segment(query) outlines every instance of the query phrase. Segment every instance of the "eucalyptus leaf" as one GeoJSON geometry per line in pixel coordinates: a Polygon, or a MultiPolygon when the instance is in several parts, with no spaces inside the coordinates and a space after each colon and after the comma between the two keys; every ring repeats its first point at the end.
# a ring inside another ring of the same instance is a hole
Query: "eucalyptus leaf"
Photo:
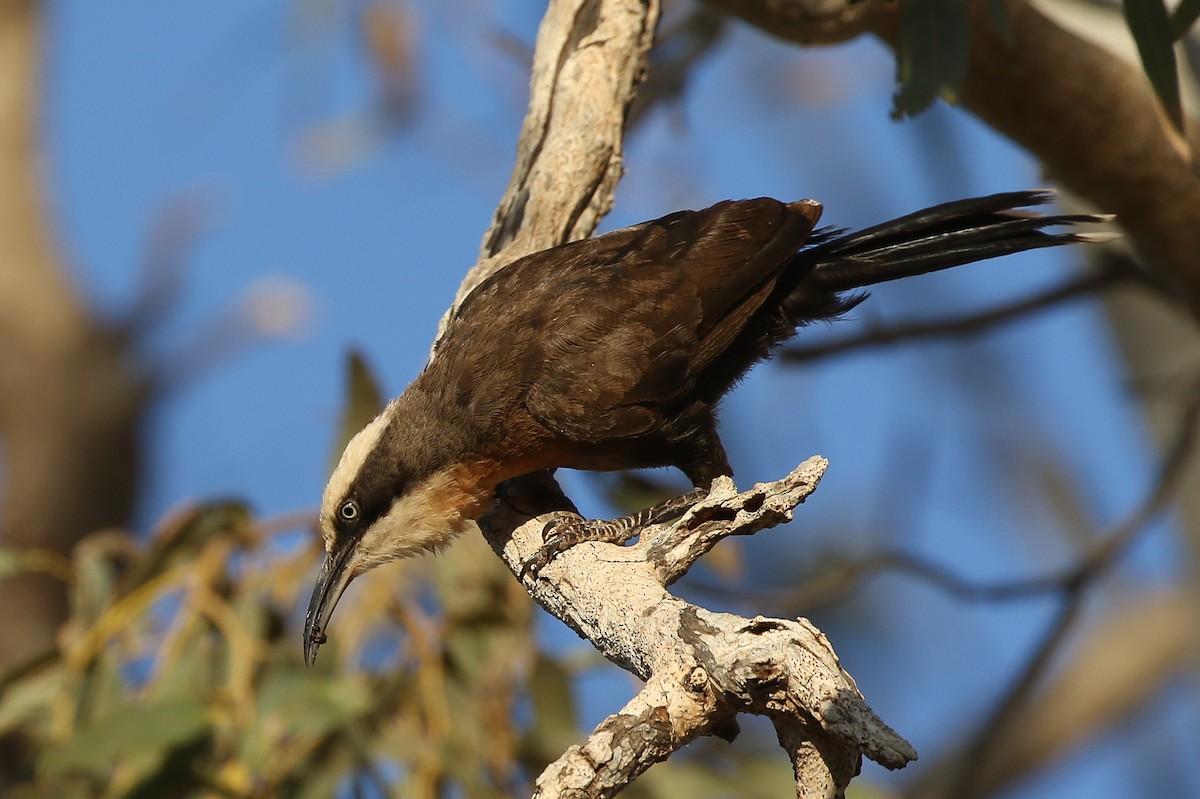
{"type": "Polygon", "coordinates": [[[82,774],[105,778],[118,760],[137,763],[140,771],[146,771],[162,761],[174,748],[194,741],[209,730],[208,709],[198,699],[179,699],[155,704],[127,706],[84,729],[62,744],[47,750],[41,760],[42,769],[50,775],[82,774]]]}
{"type": "Polygon", "coordinates": [[[560,662],[544,655],[538,655],[534,665],[534,670],[528,685],[533,712],[532,723],[527,735],[527,744],[536,758],[549,760],[581,738],[581,731],[573,698],[572,675],[560,662]]]}
{"type": "Polygon", "coordinates": [[[147,698],[154,701],[161,701],[204,694],[216,688],[215,663],[212,650],[212,638],[205,625],[192,625],[182,640],[175,641],[170,651],[161,648],[156,652],[155,677],[147,692],[147,698]]]}
{"type": "Polygon", "coordinates": [[[1137,46],[1144,70],[1157,95],[1168,117],[1178,130],[1182,130],[1182,111],[1179,80],[1174,51],[1175,36],[1170,16],[1163,0],[1124,0],[1124,10],[1128,26],[1137,46]]]}
{"type": "Polygon", "coordinates": [[[94,659],[89,667],[82,672],[69,686],[70,694],[76,703],[75,715],[81,725],[92,720],[106,718],[126,708],[126,689],[130,670],[113,657],[107,649],[104,654],[94,659]]]}
{"type": "Polygon", "coordinates": [[[1000,34],[1005,43],[1011,45],[1015,43],[1015,36],[1005,0],[987,0],[987,9],[990,20],[1000,34]]]}
{"type": "Polygon", "coordinates": [[[6,578],[19,573],[23,570],[23,560],[19,551],[5,547],[0,547],[0,579],[6,578]]]}
{"type": "MultiPolygon", "coordinates": [[[[281,765],[281,745],[290,741],[306,749],[319,741],[327,741],[327,745],[318,745],[299,766],[306,787],[310,781],[327,778],[338,780],[341,769],[311,759],[339,758],[354,741],[354,733],[350,726],[376,706],[365,677],[361,675],[333,676],[300,671],[293,658],[275,657],[266,665],[263,682],[257,696],[258,705],[254,723],[239,743],[238,757],[243,767],[253,774],[277,773],[281,765]],[[331,767],[334,775],[326,773],[331,767]]],[[[283,754],[283,766],[290,769],[287,781],[299,776],[293,767],[294,755],[283,754]]],[[[271,795],[294,796],[297,792],[277,790],[271,795]]]]}
{"type": "Polygon", "coordinates": [[[10,683],[0,695],[0,734],[6,733],[20,726],[32,723],[46,725],[50,717],[53,704],[63,689],[63,672],[60,663],[55,663],[53,667],[46,667],[30,671],[21,678],[10,683]]]}
{"type": "Polygon", "coordinates": [[[196,764],[202,761],[211,749],[212,742],[209,736],[199,736],[174,748],[151,769],[143,771],[140,779],[123,794],[123,799],[161,799],[165,797],[182,797],[191,796],[193,791],[205,785],[203,778],[197,773],[196,764]]]}
{"type": "Polygon", "coordinates": [[[346,775],[355,765],[348,749],[341,747],[329,747],[324,750],[319,758],[309,761],[300,773],[291,775],[276,793],[277,796],[299,799],[326,799],[330,797],[344,795],[337,790],[344,785],[346,775]]]}
{"type": "Polygon", "coordinates": [[[211,540],[232,533],[248,524],[252,516],[251,510],[245,502],[235,499],[222,499],[209,501],[175,514],[155,531],[150,550],[132,566],[120,580],[125,592],[146,582],[180,563],[192,560],[200,549],[211,540]]]}
{"type": "Polygon", "coordinates": [[[346,391],[345,404],[342,412],[338,438],[334,443],[333,466],[337,462],[350,439],[367,424],[376,417],[383,408],[383,395],[378,381],[361,353],[355,350],[348,353],[346,363],[346,391]]]}
{"type": "Polygon", "coordinates": [[[292,734],[322,734],[347,725],[367,712],[373,704],[364,676],[333,677],[301,671],[297,668],[277,664],[267,672],[259,697],[259,712],[265,716],[276,716],[292,734]]]}
{"type": "Polygon", "coordinates": [[[939,95],[954,100],[965,77],[969,52],[969,27],[965,0],[906,0],[901,6],[897,47],[897,90],[893,98],[893,117],[912,115],[926,109],[939,95]]]}
{"type": "Polygon", "coordinates": [[[87,629],[112,605],[114,592],[119,576],[119,566],[114,560],[111,552],[94,538],[85,540],[75,548],[73,569],[75,578],[70,594],[72,621],[81,628],[87,629]]]}

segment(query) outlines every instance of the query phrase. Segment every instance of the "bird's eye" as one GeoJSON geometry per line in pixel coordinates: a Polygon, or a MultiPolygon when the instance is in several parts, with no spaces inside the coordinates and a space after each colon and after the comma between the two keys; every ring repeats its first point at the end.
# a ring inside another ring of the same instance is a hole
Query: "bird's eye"
{"type": "Polygon", "coordinates": [[[360,510],[356,501],[352,500],[347,500],[338,507],[338,515],[340,519],[347,522],[351,522],[357,520],[360,515],[360,510]]]}

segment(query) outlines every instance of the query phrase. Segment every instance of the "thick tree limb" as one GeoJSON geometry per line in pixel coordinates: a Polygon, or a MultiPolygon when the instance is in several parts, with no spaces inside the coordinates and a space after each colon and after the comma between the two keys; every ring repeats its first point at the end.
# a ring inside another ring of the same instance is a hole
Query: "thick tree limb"
{"type": "Polygon", "coordinates": [[[520,135],[516,160],[510,182],[481,244],[480,260],[462,281],[455,304],[456,308],[473,288],[496,269],[524,255],[590,235],[609,208],[622,171],[622,145],[626,115],[644,71],[660,9],[657,0],[563,0],[551,3],[538,32],[531,82],[530,102],[520,135]]]}
{"type": "Polygon", "coordinates": [[[962,96],[964,106],[1041,159],[1054,178],[1104,211],[1116,214],[1121,225],[1131,234],[1150,271],[1176,290],[1195,315],[1200,315],[1200,265],[1194,255],[1200,251],[1200,175],[1162,113],[1158,102],[1142,71],[1066,31],[1023,0],[1011,0],[1008,4],[1015,44],[1009,47],[981,9],[973,8],[971,57],[962,96]]]}
{"type": "MultiPolygon", "coordinates": [[[[815,456],[784,478],[737,494],[729,480],[719,481],[712,494],[673,524],[646,528],[639,543],[626,547],[597,543],[581,544],[559,555],[535,577],[526,577],[526,587],[537,602],[597,647],[608,658],[648,682],[623,710],[601,723],[582,746],[571,748],[538,779],[539,795],[610,796],[651,765],[700,735],[736,736],[736,714],[746,712],[771,717],[796,770],[800,797],[840,797],[864,754],[889,768],[901,768],[916,757],[914,750],[871,711],[825,637],[806,620],[750,619],[707,610],[669,595],[663,584],[680,577],[699,556],[724,536],[745,534],[789,520],[795,507],[814,490],[828,462],[815,456]]],[[[480,525],[488,541],[515,574],[541,543],[540,530],[547,519],[529,514],[543,502],[514,482],[500,508],[480,525]]]]}

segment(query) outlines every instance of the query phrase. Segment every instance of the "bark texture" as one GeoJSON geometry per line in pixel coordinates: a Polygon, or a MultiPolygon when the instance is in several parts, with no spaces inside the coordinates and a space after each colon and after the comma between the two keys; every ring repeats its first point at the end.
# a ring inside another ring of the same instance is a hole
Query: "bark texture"
{"type": "MultiPolygon", "coordinates": [[[[889,768],[901,768],[917,757],[911,746],[873,713],[823,634],[805,619],[749,618],[714,612],[676,598],[665,589],[723,537],[748,535],[790,520],[794,510],[816,487],[828,464],[823,458],[812,457],[784,479],[739,493],[728,479],[718,480],[708,497],[671,525],[646,527],[637,545],[583,544],[564,552],[535,578],[526,576],[526,587],[537,602],[597,647],[606,657],[645,681],[644,687],[625,707],[602,722],[582,744],[571,748],[537,779],[537,796],[610,797],[652,765],[703,734],[732,739],[737,735],[737,713],[752,713],[770,718],[792,763],[799,797],[840,797],[858,772],[864,755],[889,768]]],[[[531,517],[545,502],[525,484],[512,483],[501,508],[481,525],[489,542],[515,573],[537,548],[546,516],[531,517]]]]}

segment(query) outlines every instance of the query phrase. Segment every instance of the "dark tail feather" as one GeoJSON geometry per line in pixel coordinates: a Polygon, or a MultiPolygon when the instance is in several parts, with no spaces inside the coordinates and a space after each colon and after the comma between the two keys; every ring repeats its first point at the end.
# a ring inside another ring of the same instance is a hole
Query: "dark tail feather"
{"type": "Polygon", "coordinates": [[[1109,215],[1046,215],[1020,209],[1047,203],[1055,197],[1051,190],[1004,193],[940,204],[857,232],[816,234],[813,244],[796,255],[796,266],[806,265],[811,269],[801,284],[804,293],[836,293],[1030,249],[1110,239],[1112,234],[1068,231],[1047,233],[1046,228],[1111,221],[1109,215]]]}

